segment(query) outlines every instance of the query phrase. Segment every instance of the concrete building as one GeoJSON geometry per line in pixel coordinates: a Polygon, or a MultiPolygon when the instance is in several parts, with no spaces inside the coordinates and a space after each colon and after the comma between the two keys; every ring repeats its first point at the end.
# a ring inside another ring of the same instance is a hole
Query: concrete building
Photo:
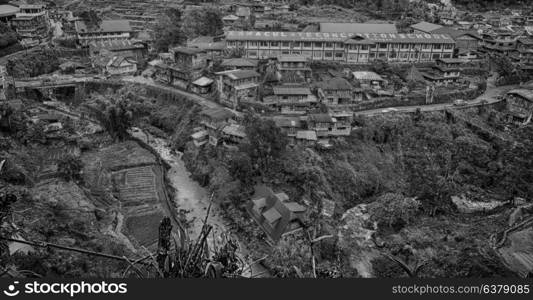
{"type": "Polygon", "coordinates": [[[132,31],[133,31],[128,20],[104,20],[100,23],[98,27],[92,28],[88,27],[82,20],[78,20],[75,22],[76,30],[79,41],[82,45],[88,45],[92,42],[96,41],[109,40],[125,40],[130,39],[132,31]]]}
{"type": "Polygon", "coordinates": [[[11,19],[11,24],[15,29],[18,34],[23,40],[22,44],[26,43],[33,44],[37,42],[43,41],[48,39],[50,31],[50,24],[47,10],[44,5],[40,4],[34,5],[20,5],[19,10],[14,19],[11,19]]]}
{"type": "Polygon", "coordinates": [[[228,49],[243,49],[247,58],[269,58],[287,54],[302,55],[312,60],[329,61],[336,61],[345,63],[364,64],[376,60],[382,60],[394,62],[427,62],[442,58],[451,58],[455,47],[455,42],[450,36],[442,34],[369,34],[335,33],[307,32],[265,32],[243,31],[228,31],[226,37],[228,49]]]}
{"type": "Polygon", "coordinates": [[[252,70],[230,70],[216,73],[217,77],[217,89],[220,102],[228,107],[235,108],[242,102],[252,102],[256,100],[258,91],[260,74],[252,70]]]}

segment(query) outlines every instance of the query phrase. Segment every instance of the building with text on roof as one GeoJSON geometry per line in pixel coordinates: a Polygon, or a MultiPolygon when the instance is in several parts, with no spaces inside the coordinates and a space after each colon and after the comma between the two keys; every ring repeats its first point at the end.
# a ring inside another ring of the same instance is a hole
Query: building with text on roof
{"type": "Polygon", "coordinates": [[[303,55],[311,60],[324,61],[336,61],[346,63],[362,64],[377,60],[382,60],[396,62],[427,62],[442,58],[451,58],[455,47],[455,42],[449,35],[441,34],[400,34],[391,33],[376,34],[368,33],[362,34],[340,33],[304,32],[267,32],[245,31],[229,31],[226,35],[226,44],[229,49],[242,48],[245,53],[245,57],[262,59],[291,54],[296,55],[303,55]]]}

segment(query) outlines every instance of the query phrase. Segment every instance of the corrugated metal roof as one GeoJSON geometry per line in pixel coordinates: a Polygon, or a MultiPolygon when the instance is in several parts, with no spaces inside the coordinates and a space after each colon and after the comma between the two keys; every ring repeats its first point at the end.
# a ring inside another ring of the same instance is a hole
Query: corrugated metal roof
{"type": "Polygon", "coordinates": [[[303,86],[273,86],[273,91],[275,95],[307,95],[311,94],[309,87],[303,86]]]}
{"type": "Polygon", "coordinates": [[[206,77],[202,77],[191,83],[198,86],[205,86],[209,85],[214,82],[213,81],[212,79],[206,77]]]}
{"type": "Polygon", "coordinates": [[[368,80],[383,81],[383,78],[378,74],[374,72],[368,71],[356,71],[352,73],[355,79],[360,80],[368,80]]]}
{"type": "Polygon", "coordinates": [[[296,132],[296,139],[300,139],[307,140],[315,141],[317,140],[317,136],[315,131],[309,130],[301,130],[296,132]]]}
{"type": "Polygon", "coordinates": [[[533,90],[525,89],[515,89],[510,91],[509,90],[508,94],[514,94],[533,102],[533,90]]]}
{"type": "Polygon", "coordinates": [[[443,26],[436,24],[431,23],[423,21],[412,25],[410,27],[416,30],[422,31],[428,33],[429,33],[437,29],[439,29],[443,27],[443,26]]]}
{"type": "Polygon", "coordinates": [[[0,17],[10,16],[14,15],[20,11],[19,8],[11,5],[0,5],[0,17]]]}
{"type": "Polygon", "coordinates": [[[368,33],[358,34],[342,32],[338,33],[306,32],[273,32],[251,31],[228,31],[225,38],[229,41],[237,41],[241,40],[246,41],[251,40],[266,41],[270,40],[277,41],[309,41],[344,42],[351,38],[356,38],[357,42],[365,40],[372,42],[409,43],[455,43],[453,39],[448,35],[442,34],[405,34],[401,33],[397,34],[393,33],[368,33]]]}

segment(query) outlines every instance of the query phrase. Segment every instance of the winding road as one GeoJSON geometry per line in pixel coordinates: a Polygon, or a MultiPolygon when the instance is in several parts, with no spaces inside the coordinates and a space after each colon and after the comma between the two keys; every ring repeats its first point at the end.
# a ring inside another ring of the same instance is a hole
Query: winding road
{"type": "Polygon", "coordinates": [[[468,101],[464,106],[456,106],[452,103],[445,103],[421,105],[409,106],[390,107],[359,111],[353,113],[356,115],[369,116],[381,114],[397,112],[410,113],[414,112],[418,109],[423,112],[439,111],[451,108],[465,108],[474,107],[482,104],[483,100],[488,104],[492,104],[503,101],[503,97],[508,91],[518,87],[518,85],[494,86],[494,76],[487,81],[487,88],[484,93],[475,99],[468,101]]]}

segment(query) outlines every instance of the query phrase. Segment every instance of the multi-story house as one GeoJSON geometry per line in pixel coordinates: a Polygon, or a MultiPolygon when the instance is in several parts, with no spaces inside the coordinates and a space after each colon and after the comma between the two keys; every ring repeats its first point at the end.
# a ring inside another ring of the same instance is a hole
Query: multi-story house
{"type": "Polygon", "coordinates": [[[230,70],[216,73],[217,77],[217,89],[220,102],[228,107],[235,108],[242,102],[253,102],[256,100],[258,91],[260,74],[252,70],[230,70]]]}
{"type": "Polygon", "coordinates": [[[526,72],[533,73],[533,38],[518,38],[516,48],[517,49],[520,68],[526,72]]]}
{"type": "Polygon", "coordinates": [[[300,55],[294,55],[286,54],[278,57],[277,62],[277,69],[281,76],[281,80],[285,82],[304,82],[311,77],[311,71],[309,59],[307,57],[300,55]]]}
{"type": "Polygon", "coordinates": [[[296,115],[303,115],[310,109],[315,107],[318,101],[308,86],[300,85],[282,85],[273,87],[273,97],[267,97],[262,101],[266,104],[274,108],[283,114],[296,115]]]}
{"type": "Polygon", "coordinates": [[[320,82],[317,85],[318,89],[317,90],[320,102],[331,108],[334,108],[352,104],[358,102],[362,100],[362,95],[358,93],[353,93],[353,88],[351,84],[345,79],[341,77],[335,77],[331,79],[326,81],[320,82]]]}
{"type": "Polygon", "coordinates": [[[281,129],[281,131],[285,134],[290,138],[294,138],[296,136],[298,129],[299,131],[302,127],[302,122],[299,117],[291,116],[274,116],[273,120],[277,126],[281,129]]]}
{"type": "Polygon", "coordinates": [[[129,40],[133,31],[130,25],[128,20],[104,20],[97,26],[88,26],[85,22],[81,20],[77,20],[75,24],[79,42],[83,45],[89,45],[92,41],[111,40],[129,40]]]}
{"type": "Polygon", "coordinates": [[[516,43],[519,37],[516,33],[505,30],[497,30],[491,33],[487,33],[482,35],[482,43],[481,41],[482,48],[480,49],[487,53],[503,55],[507,55],[516,50],[516,43]]]}
{"type": "Polygon", "coordinates": [[[474,31],[467,31],[457,30],[450,27],[443,27],[433,31],[432,33],[437,34],[446,34],[450,36],[454,39],[455,43],[455,47],[460,50],[476,50],[480,47],[481,36],[474,31]]]}
{"type": "Polygon", "coordinates": [[[228,31],[226,37],[226,44],[229,49],[244,49],[245,57],[252,58],[263,58],[276,57],[286,54],[293,54],[302,55],[312,60],[336,61],[347,63],[366,63],[376,60],[382,60],[400,62],[427,62],[442,58],[452,58],[456,42],[449,36],[444,34],[404,34],[388,33],[376,34],[368,33],[358,34],[348,33],[302,32],[270,32],[248,31],[228,31]]]}
{"type": "Polygon", "coordinates": [[[334,136],[346,136],[350,135],[351,131],[351,125],[349,121],[345,119],[340,121],[333,117],[327,113],[321,113],[317,114],[309,114],[307,120],[307,125],[308,129],[316,131],[318,139],[322,139],[334,136]]]}
{"type": "Polygon", "coordinates": [[[526,89],[517,89],[509,91],[506,95],[506,99],[508,115],[508,119],[512,122],[519,123],[527,122],[531,121],[533,113],[533,91],[526,89]]]}
{"type": "Polygon", "coordinates": [[[455,83],[460,78],[460,74],[461,70],[460,65],[465,62],[461,59],[440,59],[436,61],[436,65],[431,68],[433,69],[422,72],[422,74],[426,80],[436,85],[446,85],[455,83]]]}
{"type": "Polygon", "coordinates": [[[195,69],[201,69],[207,67],[207,58],[206,51],[197,48],[179,47],[174,47],[169,50],[173,58],[176,65],[183,69],[188,69],[186,70],[195,69]]]}
{"type": "Polygon", "coordinates": [[[32,44],[36,42],[47,40],[49,38],[50,28],[48,13],[44,5],[40,4],[30,5],[25,4],[19,6],[19,12],[17,13],[15,18],[11,19],[11,23],[24,42],[32,44]]]}
{"type": "Polygon", "coordinates": [[[106,51],[113,53],[115,55],[119,55],[125,57],[130,57],[137,61],[142,61],[146,56],[148,52],[146,44],[133,40],[102,40],[100,41],[94,41],[89,44],[89,52],[90,56],[96,56],[106,51]]]}
{"type": "MultiPolygon", "coordinates": [[[[236,124],[235,119],[236,115],[231,111],[227,109],[223,108],[214,108],[210,109],[207,109],[200,112],[200,122],[209,138],[209,144],[216,146],[219,142],[222,135],[221,132],[227,125],[232,124],[236,124]]],[[[242,128],[232,128],[235,130],[230,129],[224,134],[228,135],[232,135],[235,131],[243,132],[242,128]]]]}

